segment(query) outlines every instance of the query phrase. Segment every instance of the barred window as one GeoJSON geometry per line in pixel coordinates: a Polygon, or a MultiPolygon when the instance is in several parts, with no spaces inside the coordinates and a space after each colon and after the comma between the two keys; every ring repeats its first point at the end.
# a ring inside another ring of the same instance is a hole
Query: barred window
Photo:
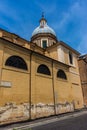
{"type": "Polygon", "coordinates": [[[6,61],[5,65],[8,66],[9,66],[21,69],[26,70],[28,70],[27,65],[23,58],[22,58],[18,56],[12,56],[10,57],[6,60],[6,61]]]}
{"type": "Polygon", "coordinates": [[[67,80],[67,77],[64,71],[60,69],[59,69],[57,73],[57,77],[63,79],[67,80]]]}
{"type": "Polygon", "coordinates": [[[49,69],[46,65],[42,64],[38,67],[37,72],[38,73],[39,73],[47,75],[51,75],[51,74],[49,69]]]}

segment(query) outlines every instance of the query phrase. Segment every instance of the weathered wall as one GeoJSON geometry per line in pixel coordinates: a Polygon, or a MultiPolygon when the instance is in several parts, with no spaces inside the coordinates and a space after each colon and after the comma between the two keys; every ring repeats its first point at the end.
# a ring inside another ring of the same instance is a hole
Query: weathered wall
{"type": "MultiPolygon", "coordinates": [[[[2,124],[9,123],[13,122],[22,121],[29,119],[30,115],[30,111],[29,113],[30,106],[29,103],[23,103],[18,105],[15,103],[11,103],[11,102],[6,104],[2,107],[0,107],[0,125],[2,124]]],[[[39,103],[35,105],[31,105],[31,110],[32,116],[31,118],[33,119],[41,117],[46,117],[52,115],[53,115],[54,111],[54,107],[53,104],[45,104],[39,103]]],[[[69,112],[74,111],[74,108],[73,103],[69,103],[68,102],[64,103],[59,103],[55,105],[56,107],[56,114],[69,112]]]]}
{"type": "Polygon", "coordinates": [[[54,76],[53,74],[54,78],[54,93],[55,97],[56,111],[57,114],[62,113],[68,112],[69,111],[73,111],[74,110],[74,106],[72,98],[71,86],[69,72],[69,68],[63,65],[61,67],[61,64],[57,65],[59,64],[54,64],[54,69],[53,67],[54,71],[54,76]],[[57,71],[60,69],[64,70],[65,73],[67,77],[67,80],[63,79],[57,77],[57,71]]]}
{"type": "Polygon", "coordinates": [[[79,58],[78,62],[79,66],[79,69],[81,81],[81,85],[83,92],[84,105],[87,106],[87,61],[86,63],[87,59],[87,55],[86,54],[83,58],[79,58]]]}
{"type": "Polygon", "coordinates": [[[18,105],[18,104],[11,102],[9,102],[4,105],[5,106],[0,107],[0,124],[2,124],[14,122],[21,121],[29,119],[29,115],[30,117],[29,112],[29,103],[22,103],[18,105]]]}
{"type": "Polygon", "coordinates": [[[30,51],[22,50],[22,48],[8,45],[9,44],[4,44],[4,46],[0,44],[1,45],[0,52],[1,55],[0,58],[1,63],[0,64],[1,71],[0,76],[0,82],[3,81],[10,82],[12,86],[8,87],[4,86],[0,86],[0,94],[2,98],[0,98],[0,123],[12,122],[20,120],[30,119],[30,116],[35,119],[36,118],[62,113],[73,111],[75,106],[75,109],[81,108],[83,107],[82,100],[82,93],[80,85],[80,81],[79,76],[78,76],[73,73],[72,75],[71,73],[68,67],[70,67],[58,62],[56,62],[44,56],[32,52],[31,58],[30,55],[30,51]],[[22,57],[25,61],[28,67],[28,70],[23,70],[15,68],[16,67],[5,66],[5,62],[8,57],[13,55],[16,55],[22,57]],[[43,74],[39,74],[37,73],[37,69],[40,64],[45,64],[49,69],[51,73],[51,77],[43,74]],[[63,69],[67,76],[67,80],[65,80],[57,78],[57,73],[58,69],[63,69]],[[73,100],[77,101],[77,106],[75,103],[73,100]],[[78,87],[77,85],[78,82],[78,87]]]}
{"type": "MultiPolygon", "coordinates": [[[[29,85],[30,77],[30,72],[29,68],[30,65],[29,54],[27,54],[17,48],[9,46],[8,48],[6,44],[4,47],[3,45],[3,54],[1,63],[0,83],[0,96],[1,94],[0,103],[0,123],[13,122],[19,120],[29,119],[29,111],[30,110],[25,110],[26,106],[25,103],[30,104],[29,97],[30,89],[29,85]],[[22,57],[25,61],[27,63],[28,71],[15,68],[16,67],[6,66],[5,67],[5,63],[7,59],[8,58],[13,55],[16,55],[22,57]],[[7,83],[10,83],[10,86],[7,86],[7,83]],[[2,86],[1,84],[2,82],[3,84],[2,86]]],[[[27,105],[28,109],[29,109],[29,105],[27,105]]],[[[1,59],[1,55],[0,57],[1,59]]]]}
{"type": "Polygon", "coordinates": [[[75,106],[75,109],[78,109],[82,107],[84,103],[83,102],[83,96],[82,91],[80,77],[78,68],[76,72],[74,67],[73,69],[70,69],[70,75],[71,87],[72,95],[75,106]],[[72,72],[72,70],[73,70],[73,71],[72,72]]]}
{"type": "Polygon", "coordinates": [[[53,115],[54,113],[54,104],[53,95],[52,80],[52,72],[51,63],[52,62],[48,61],[47,60],[37,56],[33,56],[32,59],[32,70],[31,68],[32,74],[31,72],[32,80],[32,85],[31,92],[32,98],[31,96],[32,100],[31,98],[32,105],[33,105],[35,110],[33,111],[32,109],[32,118],[42,117],[44,116],[53,115]],[[38,68],[40,64],[44,64],[49,67],[51,74],[51,76],[46,75],[37,73],[37,68],[38,68]],[[50,108],[50,112],[49,110],[50,108]]]}

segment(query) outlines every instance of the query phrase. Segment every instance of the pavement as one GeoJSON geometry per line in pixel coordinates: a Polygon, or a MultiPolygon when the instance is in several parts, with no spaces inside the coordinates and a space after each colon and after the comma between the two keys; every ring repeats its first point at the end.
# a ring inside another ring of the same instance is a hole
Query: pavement
{"type": "Polygon", "coordinates": [[[38,119],[25,122],[15,123],[16,124],[11,124],[0,126],[0,130],[14,130],[12,129],[19,130],[26,130],[30,128],[30,129],[35,127],[48,124],[58,121],[60,121],[73,118],[78,117],[82,115],[86,115],[87,113],[87,109],[83,109],[81,110],[69,113],[62,114],[58,115],[45,118],[38,119]]]}

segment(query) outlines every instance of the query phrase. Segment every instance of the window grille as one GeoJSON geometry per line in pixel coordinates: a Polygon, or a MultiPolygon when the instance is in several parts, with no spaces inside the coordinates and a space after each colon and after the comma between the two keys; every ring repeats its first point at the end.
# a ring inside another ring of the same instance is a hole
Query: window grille
{"type": "Polygon", "coordinates": [[[5,65],[8,66],[9,66],[21,69],[26,70],[28,70],[27,65],[23,59],[21,57],[17,56],[12,56],[10,57],[6,60],[6,61],[5,65]]]}
{"type": "Polygon", "coordinates": [[[59,69],[57,73],[57,77],[63,79],[67,80],[67,77],[64,71],[60,69],[59,69]]]}
{"type": "Polygon", "coordinates": [[[39,66],[37,70],[37,73],[39,73],[47,75],[51,75],[49,68],[45,65],[44,66],[43,64],[39,66]]]}

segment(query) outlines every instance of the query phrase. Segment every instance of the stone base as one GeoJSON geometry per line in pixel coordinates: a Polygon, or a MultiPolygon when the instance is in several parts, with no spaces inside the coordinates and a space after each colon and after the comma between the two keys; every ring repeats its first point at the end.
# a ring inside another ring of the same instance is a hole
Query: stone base
{"type": "MultiPolygon", "coordinates": [[[[18,105],[17,105],[14,103],[8,103],[6,104],[4,105],[6,106],[0,107],[0,124],[10,123],[13,122],[22,121],[30,119],[29,111],[30,111],[29,109],[31,108],[31,119],[42,118],[40,117],[45,117],[53,115],[55,115],[54,104],[47,104],[39,103],[35,105],[33,103],[30,108],[29,103],[25,103],[18,105]]],[[[56,110],[56,114],[64,113],[74,111],[74,108],[73,103],[66,103],[62,104],[60,103],[55,105],[56,110]]]]}

